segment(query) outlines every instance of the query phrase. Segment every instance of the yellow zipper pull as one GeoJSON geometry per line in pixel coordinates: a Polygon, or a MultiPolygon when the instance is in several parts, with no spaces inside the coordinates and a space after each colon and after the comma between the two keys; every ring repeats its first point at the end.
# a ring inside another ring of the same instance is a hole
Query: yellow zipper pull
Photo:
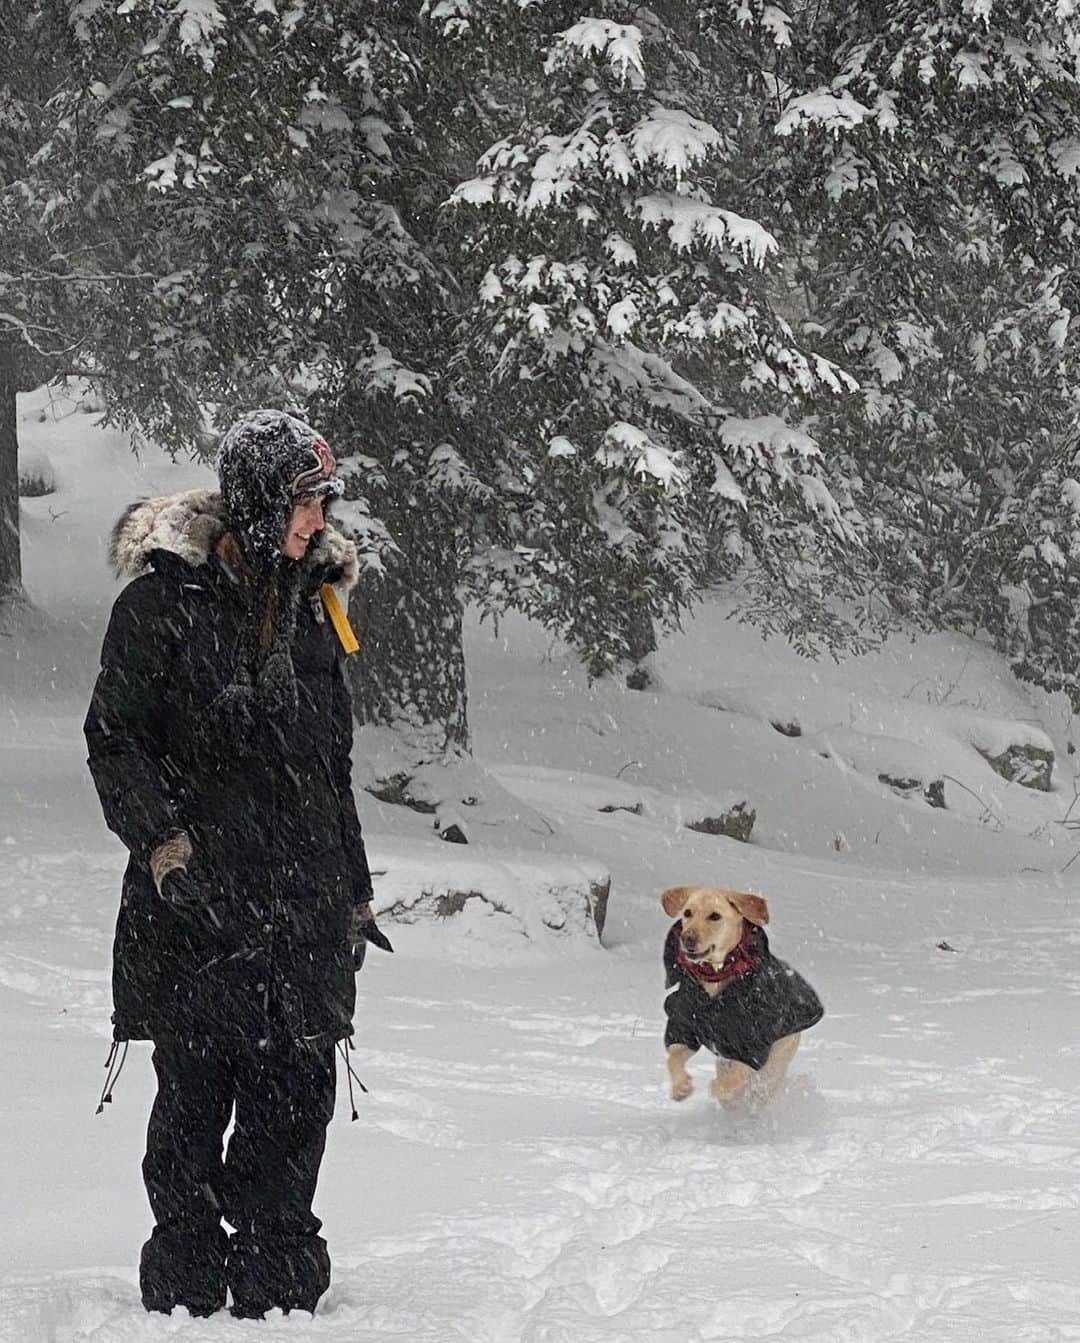
{"type": "Polygon", "coordinates": [[[356,653],[360,646],[336,591],[330,584],[323,584],[320,589],[320,594],[324,607],[345,654],[350,655],[356,653]]]}

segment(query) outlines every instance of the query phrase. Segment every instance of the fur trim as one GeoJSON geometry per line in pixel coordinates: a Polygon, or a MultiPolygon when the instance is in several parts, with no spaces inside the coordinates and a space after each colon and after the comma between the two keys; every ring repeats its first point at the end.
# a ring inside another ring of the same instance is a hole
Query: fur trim
{"type": "Polygon", "coordinates": [[[333,585],[344,601],[359,581],[360,571],[359,559],[355,542],[338,531],[330,521],[324,530],[318,552],[319,560],[329,565],[334,572],[340,569],[340,576],[334,580],[333,585]]]}
{"type": "Polygon", "coordinates": [[[153,550],[166,550],[179,556],[193,566],[203,564],[226,529],[219,494],[205,489],[196,489],[177,494],[140,500],[129,506],[115,525],[110,541],[109,557],[116,574],[122,578],[133,578],[149,570],[153,550]]]}
{"type": "MultiPolygon", "coordinates": [[[[117,521],[110,538],[109,560],[119,578],[134,578],[149,570],[154,550],[164,550],[177,555],[193,566],[205,563],[226,529],[220,494],[206,489],[195,489],[176,494],[140,500],[130,505],[117,521]]],[[[355,543],[331,525],[326,527],[314,556],[317,562],[342,572],[333,584],[344,598],[359,580],[359,563],[355,543]]]]}

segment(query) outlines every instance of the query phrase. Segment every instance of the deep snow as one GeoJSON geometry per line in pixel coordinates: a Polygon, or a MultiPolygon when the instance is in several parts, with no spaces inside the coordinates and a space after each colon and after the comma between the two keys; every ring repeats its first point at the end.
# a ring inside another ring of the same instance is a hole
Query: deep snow
{"type": "Polygon", "coordinates": [[[439,844],[423,821],[359,795],[380,900],[457,864],[505,886],[512,903],[556,863],[613,874],[606,946],[540,934],[533,942],[474,904],[455,920],[393,928],[395,957],[368,956],[360,981],[356,1067],[370,1090],[350,1125],[343,1082],[316,1206],[334,1254],[334,1283],[319,1314],[250,1322],[145,1316],[138,1302],[135,1262],[150,1223],[138,1172],[152,1083],[147,1046],[134,1046],[112,1105],[95,1117],[108,1038],[108,951],[124,854],[104,829],[83,762],[80,725],[113,586],[103,562],[107,524],[132,497],[200,482],[201,469],[150,454],[136,462],[123,439],[65,403],[41,423],[42,393],[22,399],[24,447],[53,466],[58,493],[24,502],[27,584],[40,610],[0,638],[0,1134],[0,1338],[45,1343],[261,1338],[484,1343],[681,1343],[685,1340],[814,1340],[820,1343],[1035,1343],[1080,1337],[1077,997],[1080,993],[1077,841],[1068,707],[1017,683],[984,645],[958,636],[895,640],[878,655],[841,665],[809,663],[727,619],[728,599],[718,594],[656,658],[663,691],[644,694],[588,684],[566,651],[522,620],[467,631],[476,758],[548,823],[530,852],[439,844]],[[765,1111],[721,1112],[707,1094],[711,1060],[696,1060],[697,1093],[677,1107],[664,1091],[660,890],[695,880],[759,889],[771,902],[771,941],[822,993],[828,1016],[803,1042],[787,1091],[765,1111]],[[1058,754],[1055,792],[1045,795],[1004,783],[973,749],[1020,733],[1051,738],[1058,754]],[[683,825],[735,791],[759,811],[753,844],[708,837],[683,825]],[[882,760],[946,775],[946,811],[897,795],[876,779],[882,760]],[[595,810],[601,800],[642,803],[642,815],[595,810]],[[769,719],[799,720],[804,737],[781,736],[769,719]]]}

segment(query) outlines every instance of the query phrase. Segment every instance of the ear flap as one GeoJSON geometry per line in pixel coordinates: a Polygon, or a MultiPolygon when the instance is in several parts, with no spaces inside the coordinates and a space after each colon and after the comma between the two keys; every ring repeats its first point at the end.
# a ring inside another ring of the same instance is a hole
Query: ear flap
{"type": "Polygon", "coordinates": [[[758,926],[763,926],[769,922],[769,913],[767,904],[764,898],[754,894],[743,892],[730,891],[725,893],[729,901],[744,918],[758,926]]]}
{"type": "Polygon", "coordinates": [[[670,888],[664,891],[660,898],[661,905],[668,916],[674,918],[680,913],[686,901],[696,888],[687,886],[680,886],[670,888]]]}

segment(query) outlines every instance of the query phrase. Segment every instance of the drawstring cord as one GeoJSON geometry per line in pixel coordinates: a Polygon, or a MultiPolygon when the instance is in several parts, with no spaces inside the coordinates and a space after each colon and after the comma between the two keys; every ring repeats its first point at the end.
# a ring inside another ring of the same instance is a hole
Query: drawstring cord
{"type": "Polygon", "coordinates": [[[359,1117],[354,1098],[353,1085],[354,1080],[364,1094],[369,1094],[368,1089],[362,1082],[354,1071],[348,1056],[348,1049],[356,1049],[350,1038],[346,1043],[337,1042],[337,1048],[346,1067],[351,1111],[351,1121],[356,1121],[359,1117]]]}
{"type": "MultiPolygon", "coordinates": [[[[129,1046],[129,1041],[123,1041],[123,1050],[119,1054],[119,1063],[116,1062],[121,1042],[113,1041],[104,1065],[106,1072],[106,1078],[95,1114],[103,1114],[104,1104],[111,1104],[113,1099],[112,1092],[119,1079],[127,1058],[129,1046]]],[[[350,1039],[347,1043],[337,1042],[337,1048],[346,1067],[351,1111],[351,1120],[356,1121],[359,1117],[354,1098],[353,1083],[365,1094],[369,1094],[368,1089],[355,1072],[348,1056],[348,1050],[356,1048],[350,1039]]]]}
{"type": "Polygon", "coordinates": [[[104,1066],[106,1070],[106,1078],[97,1109],[95,1114],[102,1114],[105,1104],[113,1102],[112,1091],[118,1081],[128,1054],[129,1042],[125,1040],[123,1044],[123,1050],[114,1072],[113,1067],[119,1048],[119,1042],[113,1040],[104,1066]]]}

